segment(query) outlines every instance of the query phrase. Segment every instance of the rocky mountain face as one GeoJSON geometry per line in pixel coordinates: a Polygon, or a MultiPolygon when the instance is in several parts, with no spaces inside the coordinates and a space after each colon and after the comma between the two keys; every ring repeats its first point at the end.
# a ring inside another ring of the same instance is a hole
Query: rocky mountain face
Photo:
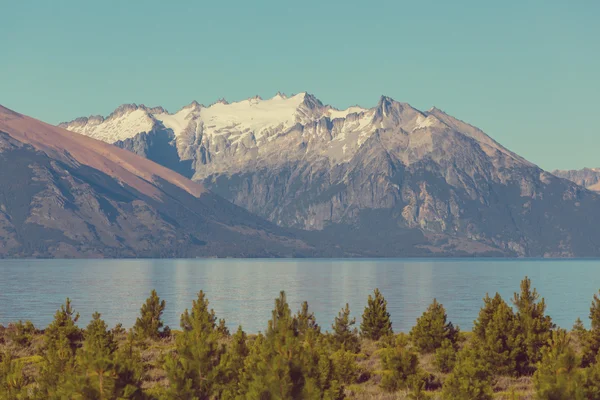
{"type": "Polygon", "coordinates": [[[587,188],[596,192],[600,191],[600,168],[586,168],[579,170],[556,170],[551,172],[556,176],[567,179],[579,185],[587,188]]]}
{"type": "Polygon", "coordinates": [[[600,196],[569,181],[544,171],[503,147],[480,130],[437,109],[422,111],[384,96],[374,108],[351,107],[343,111],[323,104],[312,95],[303,93],[289,97],[279,94],[267,101],[257,97],[231,104],[221,101],[207,107],[194,103],[171,115],[162,108],[151,109],[143,106],[123,106],[107,118],[94,117],[61,124],[64,128],[116,144],[180,172],[234,203],[282,227],[307,230],[334,246],[356,246],[357,252],[363,255],[367,248],[375,255],[413,255],[415,251],[441,255],[568,256],[600,256],[600,196]]]}
{"type": "Polygon", "coordinates": [[[201,185],[153,162],[108,144],[43,123],[0,106],[0,257],[185,257],[236,256],[240,257],[271,256],[312,256],[321,254],[313,247],[291,233],[257,217],[212,193],[201,185]]]}

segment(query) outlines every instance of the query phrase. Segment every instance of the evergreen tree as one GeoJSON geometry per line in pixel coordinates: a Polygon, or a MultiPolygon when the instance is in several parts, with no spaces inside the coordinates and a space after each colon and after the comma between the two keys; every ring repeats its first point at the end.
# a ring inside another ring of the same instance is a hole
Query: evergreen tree
{"type": "Polygon", "coordinates": [[[493,367],[499,375],[514,375],[519,371],[524,370],[527,364],[527,356],[523,344],[523,337],[520,332],[517,318],[510,306],[496,293],[495,298],[490,298],[487,294],[484,300],[484,306],[480,311],[478,319],[474,322],[474,345],[482,358],[493,367]]]}
{"type": "Polygon", "coordinates": [[[517,314],[516,314],[519,332],[522,337],[522,344],[525,354],[525,369],[518,372],[523,373],[527,373],[534,369],[536,363],[540,361],[542,353],[541,350],[548,342],[552,334],[552,330],[555,326],[552,322],[551,318],[545,314],[546,305],[544,299],[539,300],[539,295],[536,289],[531,289],[531,283],[530,278],[526,277],[521,283],[521,292],[514,294],[513,303],[517,309],[517,314]]]}
{"type": "MultiPolygon", "coordinates": [[[[598,294],[595,294],[591,304],[589,317],[591,322],[591,328],[588,332],[585,329],[578,329],[579,337],[582,347],[583,354],[582,361],[582,366],[586,367],[594,363],[600,350],[600,298],[598,294]]],[[[583,328],[583,324],[581,324],[582,328],[583,328]]]]}
{"type": "Polygon", "coordinates": [[[492,381],[492,371],[490,365],[478,355],[477,350],[471,346],[467,346],[458,352],[455,366],[453,370],[444,382],[442,392],[442,398],[445,400],[462,400],[466,399],[473,400],[488,400],[492,399],[493,394],[491,385],[492,381]]]}
{"type": "Polygon", "coordinates": [[[47,328],[44,333],[45,339],[45,348],[43,354],[43,359],[38,380],[38,384],[40,396],[49,399],[57,399],[63,397],[58,389],[65,385],[67,378],[73,376],[75,367],[75,359],[76,351],[80,344],[82,337],[82,331],[75,325],[79,318],[79,314],[74,311],[71,305],[71,301],[68,297],[65,303],[56,313],[53,321],[47,328]]]}
{"type": "Polygon", "coordinates": [[[117,348],[117,345],[105,322],[101,319],[101,315],[97,312],[93,314],[93,318],[85,330],[83,347],[79,351],[77,361],[77,375],[72,375],[76,382],[76,392],[82,394],[85,398],[106,399],[112,399],[115,391],[116,375],[116,368],[113,355],[117,348]]]}
{"type": "Polygon", "coordinates": [[[360,342],[357,329],[352,327],[356,324],[356,318],[350,318],[350,312],[348,303],[347,302],[345,308],[341,309],[332,326],[332,336],[331,334],[334,349],[338,350],[340,349],[344,349],[354,353],[360,352],[360,342]]]}
{"type": "Polygon", "coordinates": [[[458,328],[455,328],[451,322],[447,322],[447,317],[444,306],[434,299],[433,302],[423,314],[422,316],[418,318],[416,324],[412,329],[410,333],[411,340],[419,351],[423,353],[430,353],[440,348],[444,340],[449,340],[452,344],[456,343],[458,336],[458,328]]]}
{"type": "Polygon", "coordinates": [[[242,376],[245,360],[249,353],[249,349],[247,343],[247,336],[240,325],[237,331],[232,337],[231,341],[227,348],[226,353],[221,357],[219,368],[219,386],[218,391],[220,394],[219,398],[224,400],[235,399],[238,391],[237,384],[242,376]]]}
{"type": "Polygon", "coordinates": [[[369,295],[368,304],[364,311],[360,328],[361,328],[361,335],[366,338],[373,340],[378,340],[382,337],[392,335],[392,324],[390,319],[390,315],[387,311],[387,302],[379,290],[380,289],[375,289],[374,296],[369,295]]]}
{"type": "Polygon", "coordinates": [[[436,350],[434,363],[437,368],[440,372],[446,373],[450,372],[453,368],[456,360],[456,351],[455,346],[450,340],[446,339],[442,343],[441,347],[436,350]]]}
{"type": "Polygon", "coordinates": [[[302,335],[306,334],[309,330],[320,332],[320,328],[317,323],[314,313],[310,312],[308,306],[308,302],[304,301],[301,306],[301,308],[296,315],[297,327],[299,334],[302,335]]]}
{"type": "Polygon", "coordinates": [[[28,382],[23,373],[22,364],[14,361],[11,353],[6,352],[4,353],[0,353],[0,398],[7,400],[19,400],[27,398],[26,387],[28,382]]]}
{"type": "Polygon", "coordinates": [[[224,349],[218,342],[221,334],[217,331],[215,312],[208,309],[209,303],[203,291],[199,291],[197,300],[193,301],[191,312],[186,309],[181,318],[181,324],[182,332],[176,337],[176,353],[169,356],[164,364],[170,384],[166,394],[170,398],[192,398],[201,400],[210,398],[216,385],[219,372],[218,367],[224,349]]]}
{"type": "Polygon", "coordinates": [[[418,373],[418,358],[417,354],[409,350],[403,346],[386,347],[381,350],[381,361],[383,369],[383,373],[381,382],[381,386],[384,390],[392,392],[400,389],[406,387],[408,378],[418,373]]]}
{"type": "Polygon", "coordinates": [[[163,322],[161,318],[163,312],[166,306],[165,300],[161,300],[157,294],[156,290],[152,290],[150,296],[142,306],[140,312],[140,317],[138,317],[134,326],[134,330],[138,338],[142,340],[147,339],[152,339],[154,340],[159,338],[161,333],[161,329],[163,326],[163,322]]]}
{"type": "Polygon", "coordinates": [[[542,356],[537,365],[537,370],[534,375],[534,385],[538,399],[543,400],[565,399],[580,400],[586,399],[584,387],[585,377],[578,368],[580,361],[572,348],[566,331],[562,330],[553,331],[548,345],[541,350],[542,356]]]}

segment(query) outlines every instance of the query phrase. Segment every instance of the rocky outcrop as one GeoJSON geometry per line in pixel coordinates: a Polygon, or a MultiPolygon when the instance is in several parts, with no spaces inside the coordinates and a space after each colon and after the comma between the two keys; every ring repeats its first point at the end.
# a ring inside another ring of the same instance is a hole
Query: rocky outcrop
{"type": "Polygon", "coordinates": [[[555,176],[567,179],[579,185],[595,191],[600,191],[600,168],[585,168],[580,170],[556,170],[552,172],[555,176]]]}

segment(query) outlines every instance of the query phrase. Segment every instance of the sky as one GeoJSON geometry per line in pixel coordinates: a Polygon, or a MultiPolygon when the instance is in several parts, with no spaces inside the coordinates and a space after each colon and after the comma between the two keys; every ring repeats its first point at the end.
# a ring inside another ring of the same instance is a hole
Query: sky
{"type": "Polygon", "coordinates": [[[279,91],[289,94],[308,91],[325,103],[342,109],[351,105],[375,106],[383,94],[425,111],[433,106],[482,129],[501,144],[547,170],[600,167],[600,124],[596,121],[600,113],[600,0],[510,0],[491,2],[478,0],[366,1],[341,0],[166,1],[136,0],[120,1],[0,1],[0,105],[54,124],[81,116],[107,115],[122,103],[160,105],[173,112],[194,100],[209,105],[221,97],[233,102],[257,95],[269,98],[279,91]]]}

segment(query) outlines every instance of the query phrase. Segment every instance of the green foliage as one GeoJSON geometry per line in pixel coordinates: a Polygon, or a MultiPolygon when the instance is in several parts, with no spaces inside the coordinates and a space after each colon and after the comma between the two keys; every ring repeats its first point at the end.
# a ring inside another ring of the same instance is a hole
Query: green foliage
{"type": "Polygon", "coordinates": [[[437,369],[441,372],[446,373],[450,372],[453,368],[456,361],[456,350],[454,344],[450,340],[446,339],[442,343],[442,345],[436,350],[434,362],[437,369]]]}
{"type": "Polygon", "coordinates": [[[570,344],[567,332],[563,330],[558,330],[553,332],[548,345],[541,350],[542,355],[540,360],[537,365],[537,370],[534,375],[534,384],[537,398],[541,400],[557,400],[564,399],[581,400],[586,399],[584,386],[585,376],[578,368],[579,360],[570,344]]]}
{"type": "Polygon", "coordinates": [[[513,303],[517,309],[517,321],[519,334],[522,335],[522,345],[524,349],[524,367],[518,371],[522,374],[530,372],[535,368],[535,364],[540,361],[542,354],[541,350],[548,342],[552,334],[552,330],[555,326],[549,316],[545,315],[546,304],[543,298],[540,300],[536,289],[531,290],[531,283],[530,278],[526,277],[521,283],[521,292],[514,294],[513,303]]]}
{"type": "Polygon", "coordinates": [[[341,348],[331,355],[331,359],[333,366],[333,376],[335,380],[345,384],[350,384],[356,381],[359,371],[359,367],[357,363],[357,355],[350,351],[347,351],[341,348]]]}
{"type": "Polygon", "coordinates": [[[146,301],[144,305],[142,305],[140,312],[140,317],[138,317],[134,326],[134,330],[139,340],[152,339],[156,339],[160,337],[163,324],[161,317],[166,306],[166,302],[160,299],[157,294],[156,290],[152,290],[150,297],[146,301]]]}
{"type": "Polygon", "coordinates": [[[57,398],[57,388],[64,386],[68,377],[73,376],[75,367],[75,355],[82,339],[82,331],[75,325],[79,318],[79,314],[74,311],[71,305],[71,301],[68,297],[65,303],[56,313],[53,322],[49,325],[45,331],[45,348],[43,354],[43,360],[38,380],[40,395],[50,399],[57,398]]]}
{"type": "Polygon", "coordinates": [[[331,337],[333,346],[336,350],[343,349],[356,353],[360,352],[360,342],[357,329],[352,327],[356,324],[356,318],[350,318],[350,311],[349,306],[347,303],[344,309],[342,309],[335,318],[332,328],[332,332],[331,337]]]}
{"type": "Polygon", "coordinates": [[[240,379],[243,371],[245,360],[249,353],[247,341],[247,336],[240,326],[235,334],[233,335],[225,353],[221,358],[219,366],[218,386],[216,390],[220,394],[220,398],[225,399],[234,399],[237,393],[237,383],[240,379]]]}
{"type": "Polygon", "coordinates": [[[598,294],[595,294],[591,304],[589,317],[591,322],[591,329],[587,332],[583,327],[583,323],[577,331],[582,347],[583,356],[582,359],[582,366],[586,367],[591,365],[596,362],[596,358],[600,350],[600,298],[598,294]]]}
{"type": "Polygon", "coordinates": [[[477,351],[471,346],[467,346],[458,352],[455,366],[453,370],[444,382],[442,391],[443,399],[448,400],[462,400],[466,399],[479,400],[488,400],[492,399],[492,371],[490,365],[478,355],[477,351]]]}
{"type": "Polygon", "coordinates": [[[417,321],[416,325],[411,329],[410,336],[412,341],[419,351],[423,353],[429,353],[433,352],[442,346],[442,343],[446,340],[453,344],[457,343],[459,331],[457,327],[456,329],[451,322],[447,322],[447,317],[444,306],[434,299],[432,303],[417,321]]]}
{"type": "Polygon", "coordinates": [[[391,392],[406,387],[408,378],[418,373],[418,355],[403,346],[395,346],[380,350],[383,373],[381,383],[381,387],[385,390],[391,392]]]}
{"type": "Polygon", "coordinates": [[[31,321],[26,321],[24,324],[21,320],[14,324],[9,324],[6,330],[6,336],[10,343],[18,348],[25,348],[30,346],[32,342],[33,336],[38,333],[38,330],[36,329],[31,321]]]}
{"type": "Polygon", "coordinates": [[[27,398],[26,385],[27,387],[28,382],[23,373],[23,369],[22,364],[14,361],[12,356],[9,352],[4,354],[0,354],[0,398],[8,400],[19,400],[27,398]]]}
{"type": "Polygon", "coordinates": [[[487,293],[484,299],[484,306],[480,311],[478,319],[474,322],[474,344],[481,357],[494,368],[495,372],[501,375],[514,375],[526,369],[527,357],[525,350],[518,320],[510,306],[497,294],[491,299],[487,293]]]}
{"type": "Polygon", "coordinates": [[[378,340],[382,337],[392,335],[392,324],[390,319],[390,315],[387,311],[387,302],[379,290],[380,289],[375,289],[374,296],[369,295],[368,304],[363,313],[362,317],[362,321],[360,326],[361,330],[361,335],[366,338],[373,340],[378,340]]]}
{"type": "Polygon", "coordinates": [[[176,337],[176,352],[167,357],[164,366],[170,383],[166,393],[168,398],[209,399],[217,385],[219,373],[218,367],[225,349],[218,342],[221,335],[217,329],[215,313],[208,308],[209,302],[206,298],[204,292],[200,290],[197,300],[193,301],[191,312],[186,309],[181,318],[182,333],[176,337]]]}

